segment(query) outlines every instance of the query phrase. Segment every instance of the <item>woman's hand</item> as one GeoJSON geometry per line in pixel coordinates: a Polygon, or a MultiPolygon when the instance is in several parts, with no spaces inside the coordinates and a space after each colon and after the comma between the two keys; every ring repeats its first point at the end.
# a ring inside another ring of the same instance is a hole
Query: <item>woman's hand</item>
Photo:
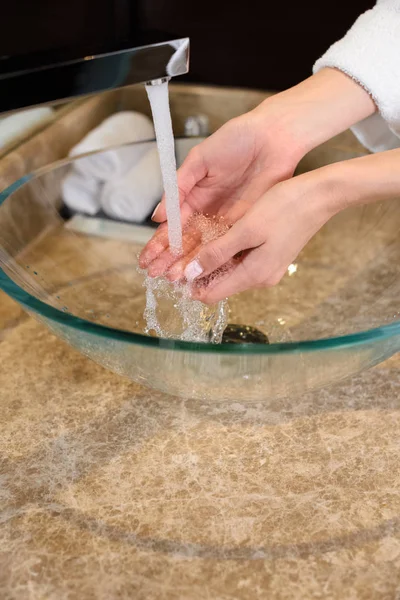
{"type": "MultiPolygon", "coordinates": [[[[300,147],[284,130],[278,131],[277,124],[273,125],[261,111],[253,111],[238,118],[231,120],[213,135],[191,151],[178,173],[178,182],[180,193],[182,223],[184,231],[183,247],[185,256],[191,251],[198,240],[192,231],[185,231],[185,224],[193,213],[223,216],[228,223],[235,223],[262,194],[276,183],[292,176],[302,154],[300,147]]],[[[175,259],[168,250],[168,239],[167,224],[163,223],[141,255],[141,266],[147,268],[150,276],[162,275],[175,259]]],[[[153,220],[164,222],[167,216],[164,199],[153,216],[153,220]]]]}
{"type": "Polygon", "coordinates": [[[183,265],[185,279],[194,282],[192,296],[208,304],[212,304],[241,291],[253,288],[274,286],[280,281],[287,269],[310,239],[334,214],[339,203],[338,197],[342,192],[332,184],[328,173],[323,174],[321,168],[320,173],[316,171],[311,174],[303,175],[276,185],[260,198],[231,228],[225,235],[199,248],[196,257],[189,264],[183,265]],[[216,277],[208,278],[209,274],[221,271],[216,277]]]}
{"type": "MultiPolygon", "coordinates": [[[[208,139],[192,150],[178,173],[182,222],[184,226],[193,213],[223,216],[226,222],[231,225],[237,222],[274,185],[291,177],[300,159],[310,150],[324,141],[374,112],[375,106],[368,94],[357,84],[341,72],[331,69],[324,69],[298,86],[268,99],[253,111],[229,122],[208,139]]],[[[169,251],[165,204],[164,199],[153,216],[154,220],[162,224],[142,252],[140,262],[141,268],[147,268],[150,276],[167,274],[171,280],[182,276],[184,266],[197,250],[200,240],[195,231],[187,230],[183,240],[183,257],[176,264],[177,258],[169,251]]]]}
{"type": "Polygon", "coordinates": [[[194,282],[193,297],[211,304],[246,289],[272,286],[278,283],[308,241],[331,217],[348,206],[367,203],[400,197],[400,150],[392,151],[334,164],[276,185],[252,206],[241,219],[236,222],[226,234],[200,248],[196,258],[186,266],[184,271],[186,279],[194,282]],[[219,276],[211,279],[206,277],[222,267],[226,269],[219,276]],[[234,259],[240,253],[240,258],[234,259]]]}

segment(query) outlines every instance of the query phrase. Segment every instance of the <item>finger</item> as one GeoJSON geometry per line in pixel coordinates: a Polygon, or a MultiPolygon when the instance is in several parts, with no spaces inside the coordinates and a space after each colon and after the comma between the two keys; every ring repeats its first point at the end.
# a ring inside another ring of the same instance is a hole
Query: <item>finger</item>
{"type": "MultiPolygon", "coordinates": [[[[196,244],[192,244],[180,259],[173,264],[169,269],[166,274],[167,279],[172,282],[178,281],[184,278],[186,268],[193,260],[197,259],[200,252],[201,245],[204,244],[202,233],[197,230],[197,234],[196,244]]],[[[228,267],[230,261],[224,263],[224,267],[228,267]]],[[[219,272],[222,273],[221,268],[219,268],[219,272]]]]}
{"type": "Polygon", "coordinates": [[[159,226],[151,239],[147,243],[142,250],[139,257],[139,266],[143,269],[148,268],[149,264],[159,256],[165,249],[168,245],[168,232],[167,223],[164,223],[159,226]]]}
{"type": "MultiPolygon", "coordinates": [[[[157,277],[165,274],[168,269],[178,262],[181,262],[182,259],[178,260],[176,254],[174,254],[167,248],[148,266],[148,275],[151,277],[157,277]]],[[[201,232],[200,232],[194,228],[190,228],[189,231],[184,234],[182,242],[182,253],[184,257],[191,256],[193,250],[197,248],[201,242],[201,232]]]]}
{"type": "MultiPolygon", "coordinates": [[[[157,229],[150,241],[148,242],[140,253],[139,262],[140,267],[144,269],[148,268],[151,263],[155,260],[169,247],[168,226],[166,222],[163,222],[157,229]]],[[[181,216],[182,227],[185,226],[193,211],[190,206],[186,204],[182,207],[181,216]]]]}
{"type": "Polygon", "coordinates": [[[198,299],[207,304],[213,304],[245,290],[263,287],[272,287],[278,284],[284,275],[290,262],[287,257],[283,258],[284,254],[284,249],[280,248],[273,250],[264,243],[258,247],[248,252],[240,261],[231,261],[227,270],[222,277],[217,277],[207,281],[206,277],[204,281],[194,282],[192,293],[192,297],[198,299]]]}
{"type": "Polygon", "coordinates": [[[166,273],[166,277],[169,281],[173,282],[181,280],[184,276],[184,272],[188,264],[197,256],[198,252],[198,245],[196,245],[192,251],[187,253],[184,257],[180,259],[171,266],[166,273]]]}
{"type": "Polygon", "coordinates": [[[206,304],[214,304],[242,291],[246,290],[254,286],[254,283],[248,270],[246,269],[245,262],[243,261],[234,266],[225,274],[204,287],[200,283],[199,287],[194,287],[192,293],[192,297],[201,301],[206,304]]]}
{"type": "Polygon", "coordinates": [[[219,238],[205,245],[200,251],[197,257],[186,266],[184,274],[188,281],[192,281],[200,277],[206,276],[224,265],[238,253],[248,249],[255,245],[247,233],[247,229],[242,220],[233,225],[229,231],[219,238]]]}
{"type": "MultiPolygon", "coordinates": [[[[190,151],[185,161],[177,172],[177,180],[179,191],[179,198],[181,207],[184,204],[188,196],[198,182],[202,180],[207,175],[207,171],[201,150],[199,152],[199,145],[190,151]]],[[[152,220],[156,222],[163,222],[167,219],[166,208],[166,203],[165,196],[163,196],[162,200],[155,210],[152,216],[152,220]]]]}

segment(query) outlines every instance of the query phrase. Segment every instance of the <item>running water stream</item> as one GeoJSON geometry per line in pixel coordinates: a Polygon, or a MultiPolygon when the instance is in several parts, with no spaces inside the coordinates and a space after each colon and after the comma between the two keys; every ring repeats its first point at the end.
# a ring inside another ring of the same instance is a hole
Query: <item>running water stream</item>
{"type": "Polygon", "coordinates": [[[153,85],[147,85],[146,88],[151,107],[156,135],[157,144],[165,195],[168,229],[169,242],[172,253],[179,255],[182,251],[182,229],[180,212],[179,193],[176,169],[175,147],[169,103],[168,84],[168,80],[162,83],[153,85]]]}
{"type": "MultiPolygon", "coordinates": [[[[220,343],[226,323],[226,301],[210,307],[191,299],[191,284],[187,282],[170,283],[163,277],[151,278],[146,274],[144,282],[146,290],[146,308],[144,314],[146,322],[146,333],[154,332],[158,337],[166,337],[190,341],[220,343]]],[[[169,245],[172,253],[178,256],[182,253],[182,228],[176,168],[175,145],[169,104],[168,81],[153,85],[147,85],[146,88],[152,111],[165,195],[168,229],[169,245]]],[[[204,243],[222,234],[221,225],[199,214],[200,219],[195,216],[191,226],[199,233],[199,242],[204,243]]]]}

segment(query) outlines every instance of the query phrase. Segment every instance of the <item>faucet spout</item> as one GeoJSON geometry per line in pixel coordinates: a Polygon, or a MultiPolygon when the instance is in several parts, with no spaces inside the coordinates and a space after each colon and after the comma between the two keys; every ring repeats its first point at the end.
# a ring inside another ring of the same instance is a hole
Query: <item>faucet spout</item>
{"type": "Polygon", "coordinates": [[[155,80],[148,81],[144,84],[147,86],[154,86],[169,82],[171,78],[169,77],[162,77],[164,78],[153,79],[155,80]]]}
{"type": "Polygon", "coordinates": [[[189,69],[189,38],[185,38],[106,54],[83,57],[78,60],[70,61],[13,72],[0,73],[0,114],[46,103],[55,103],[83,96],[87,96],[108,90],[116,89],[138,83],[160,83],[167,79],[187,73],[189,69]]]}

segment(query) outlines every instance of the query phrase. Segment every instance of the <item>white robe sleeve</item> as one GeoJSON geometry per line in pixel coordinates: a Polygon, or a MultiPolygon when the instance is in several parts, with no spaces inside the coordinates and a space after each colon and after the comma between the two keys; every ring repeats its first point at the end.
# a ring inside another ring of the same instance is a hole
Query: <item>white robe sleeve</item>
{"type": "Polygon", "coordinates": [[[400,0],[378,0],[375,7],[362,14],[343,38],[331,46],[328,50],[315,64],[313,69],[314,73],[325,67],[337,68],[348,75],[364,87],[374,100],[379,112],[355,125],[352,130],[361,143],[372,152],[376,152],[400,147],[400,0]]]}

